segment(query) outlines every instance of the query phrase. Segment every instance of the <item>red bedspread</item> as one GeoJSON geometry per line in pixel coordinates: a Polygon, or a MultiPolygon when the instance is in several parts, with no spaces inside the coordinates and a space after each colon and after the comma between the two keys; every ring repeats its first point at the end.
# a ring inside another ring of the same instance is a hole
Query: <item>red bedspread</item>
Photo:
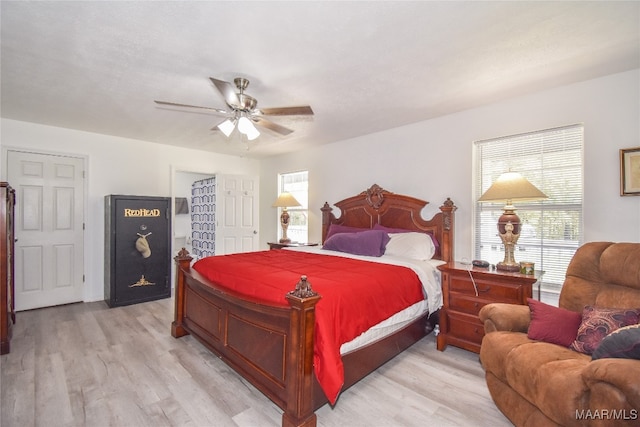
{"type": "Polygon", "coordinates": [[[340,346],[352,340],[373,326],[424,298],[421,283],[416,273],[409,268],[328,255],[281,250],[266,251],[208,257],[194,263],[194,269],[210,280],[235,291],[275,305],[289,306],[284,295],[293,288],[302,275],[306,275],[313,288],[322,297],[316,307],[316,319],[314,357],[314,370],[319,382],[330,402],[334,405],[344,381],[343,365],[340,355],[340,346]]]}

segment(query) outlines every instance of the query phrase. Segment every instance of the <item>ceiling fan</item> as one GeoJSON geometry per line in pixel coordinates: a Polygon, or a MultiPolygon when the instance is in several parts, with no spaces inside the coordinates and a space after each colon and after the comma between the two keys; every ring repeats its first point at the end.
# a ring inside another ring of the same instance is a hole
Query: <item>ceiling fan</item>
{"type": "Polygon", "coordinates": [[[257,109],[257,100],[243,92],[249,85],[249,79],[238,77],[233,80],[237,89],[229,82],[209,77],[224,99],[229,110],[154,100],[157,104],[181,107],[204,109],[227,117],[224,121],[215,126],[212,130],[220,129],[228,138],[236,127],[239,132],[247,136],[248,141],[258,137],[260,133],[255,125],[268,129],[282,135],[288,135],[294,131],[267,119],[263,116],[310,115],[314,114],[310,106],[299,106],[257,109]]]}

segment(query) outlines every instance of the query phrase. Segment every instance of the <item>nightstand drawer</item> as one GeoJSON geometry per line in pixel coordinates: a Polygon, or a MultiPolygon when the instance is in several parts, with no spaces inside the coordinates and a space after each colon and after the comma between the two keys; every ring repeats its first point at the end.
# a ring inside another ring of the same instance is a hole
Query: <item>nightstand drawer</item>
{"type": "Polygon", "coordinates": [[[477,316],[480,310],[483,306],[487,304],[496,301],[490,300],[484,300],[479,298],[474,295],[470,295],[451,292],[449,296],[449,306],[451,310],[459,311],[477,316]]]}
{"type": "MultiPolygon", "coordinates": [[[[518,302],[520,298],[520,286],[514,286],[504,285],[493,282],[485,281],[476,279],[475,281],[477,292],[479,298],[484,298],[502,302],[518,302]]],[[[476,295],[476,290],[470,278],[466,278],[462,277],[451,277],[450,286],[450,290],[454,292],[458,292],[470,295],[476,295]]]]}
{"type": "Polygon", "coordinates": [[[449,319],[449,329],[447,332],[453,336],[463,340],[471,342],[479,345],[481,343],[485,333],[483,324],[481,323],[477,317],[468,316],[461,313],[447,312],[447,315],[449,319]]]}

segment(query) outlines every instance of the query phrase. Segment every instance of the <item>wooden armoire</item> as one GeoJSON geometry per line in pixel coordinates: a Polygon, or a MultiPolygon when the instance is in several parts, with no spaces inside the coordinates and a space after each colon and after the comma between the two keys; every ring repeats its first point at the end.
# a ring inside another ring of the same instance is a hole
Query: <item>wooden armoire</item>
{"type": "Polygon", "coordinates": [[[0,182],[0,196],[2,200],[0,204],[0,303],[0,354],[7,354],[10,350],[10,341],[12,333],[12,327],[15,323],[14,284],[14,220],[15,190],[11,188],[7,182],[0,182]]]}

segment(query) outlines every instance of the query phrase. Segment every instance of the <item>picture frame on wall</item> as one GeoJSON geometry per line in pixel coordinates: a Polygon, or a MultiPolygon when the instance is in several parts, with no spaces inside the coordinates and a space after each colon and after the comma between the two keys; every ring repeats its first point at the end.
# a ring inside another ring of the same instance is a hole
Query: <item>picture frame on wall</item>
{"type": "Polygon", "coordinates": [[[640,196],[640,147],[633,147],[635,148],[620,149],[620,162],[621,196],[640,196]]]}

